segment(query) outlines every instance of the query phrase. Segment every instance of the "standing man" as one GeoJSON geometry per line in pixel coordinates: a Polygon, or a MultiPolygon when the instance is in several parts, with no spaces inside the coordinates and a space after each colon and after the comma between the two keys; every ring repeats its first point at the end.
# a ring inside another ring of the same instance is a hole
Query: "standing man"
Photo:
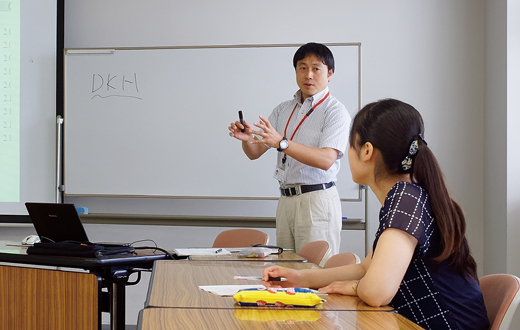
{"type": "Polygon", "coordinates": [[[243,126],[238,120],[229,126],[230,136],[242,141],[242,147],[246,155],[252,160],[258,158],[271,148],[276,148],[278,154],[274,177],[279,181],[281,194],[276,213],[276,225],[277,245],[287,249],[293,248],[297,254],[303,246],[311,241],[324,240],[329,243],[332,255],[339,252],[342,217],[340,198],[335,185],[341,161],[347,146],[351,119],[344,105],[330,94],[328,84],[334,74],[334,59],[330,50],[324,45],[316,43],[307,43],[299,48],[294,55],[293,64],[299,89],[291,100],[286,101],[277,106],[268,118],[261,116],[259,123],[252,124],[261,130],[256,130],[245,120],[243,126]]]}

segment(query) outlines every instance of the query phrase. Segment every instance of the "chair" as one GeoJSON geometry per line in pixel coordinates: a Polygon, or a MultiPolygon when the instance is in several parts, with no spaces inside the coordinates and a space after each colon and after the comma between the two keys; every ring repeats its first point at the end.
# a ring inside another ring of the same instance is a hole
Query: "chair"
{"type": "Polygon", "coordinates": [[[320,240],[319,241],[315,241],[307,243],[302,247],[298,253],[301,257],[305,258],[309,262],[314,263],[322,267],[326,260],[327,260],[330,253],[330,248],[328,242],[320,240]]]}
{"type": "Polygon", "coordinates": [[[269,236],[265,233],[261,231],[254,229],[245,228],[237,229],[226,230],[217,235],[215,239],[212,248],[233,248],[248,247],[256,244],[260,244],[264,245],[268,244],[269,236]]]}
{"type": "Polygon", "coordinates": [[[508,330],[516,309],[520,301],[520,279],[514,275],[506,274],[492,274],[480,278],[480,287],[482,291],[485,304],[490,325],[490,330],[508,330]]]}
{"type": "Polygon", "coordinates": [[[324,268],[330,268],[337,267],[345,265],[355,264],[360,263],[360,259],[355,253],[345,252],[346,253],[341,253],[331,256],[325,263],[323,267],[324,268]]]}

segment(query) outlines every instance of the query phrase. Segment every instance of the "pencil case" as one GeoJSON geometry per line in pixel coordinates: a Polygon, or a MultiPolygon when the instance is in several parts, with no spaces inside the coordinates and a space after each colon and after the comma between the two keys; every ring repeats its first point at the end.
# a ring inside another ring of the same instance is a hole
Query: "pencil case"
{"type": "Polygon", "coordinates": [[[238,291],[233,297],[238,304],[242,306],[270,306],[283,307],[287,306],[302,307],[314,307],[324,301],[324,300],[308,289],[298,288],[252,288],[238,291]]]}
{"type": "Polygon", "coordinates": [[[274,245],[270,245],[254,244],[256,245],[252,245],[252,247],[260,247],[267,248],[271,250],[271,254],[279,254],[283,253],[283,248],[274,245]]]}
{"type": "Polygon", "coordinates": [[[253,247],[249,248],[245,248],[241,250],[240,251],[237,255],[239,257],[261,257],[259,258],[265,257],[271,254],[271,249],[264,247],[253,247]]]}

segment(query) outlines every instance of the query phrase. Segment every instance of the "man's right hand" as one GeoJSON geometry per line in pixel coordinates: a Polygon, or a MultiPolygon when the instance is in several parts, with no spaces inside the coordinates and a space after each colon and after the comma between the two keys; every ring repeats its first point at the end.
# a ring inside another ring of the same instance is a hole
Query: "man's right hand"
{"type": "Polygon", "coordinates": [[[231,123],[229,127],[228,128],[230,132],[229,134],[230,136],[242,141],[247,141],[251,136],[250,126],[248,125],[246,121],[244,121],[244,125],[241,124],[239,120],[235,122],[231,123]],[[241,132],[243,128],[244,132],[241,132]]]}

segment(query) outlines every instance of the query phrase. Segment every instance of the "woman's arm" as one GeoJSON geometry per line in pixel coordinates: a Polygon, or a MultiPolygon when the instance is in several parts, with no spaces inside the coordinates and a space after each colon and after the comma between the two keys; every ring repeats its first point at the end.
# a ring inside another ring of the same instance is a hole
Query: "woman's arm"
{"type": "Polygon", "coordinates": [[[271,266],[263,270],[264,285],[269,286],[296,287],[319,288],[336,281],[353,280],[362,278],[365,273],[365,268],[360,264],[350,265],[325,269],[314,269],[296,270],[278,266],[271,266]],[[268,277],[283,277],[287,279],[286,281],[267,281],[268,277]]]}
{"type": "Polygon", "coordinates": [[[384,230],[379,239],[376,249],[369,267],[365,275],[360,281],[357,287],[357,293],[360,298],[368,304],[372,306],[380,306],[389,304],[395,295],[410,264],[416,247],[418,242],[416,238],[401,230],[392,228],[384,230]]]}
{"type": "Polygon", "coordinates": [[[411,261],[417,244],[417,239],[402,230],[392,228],[388,228],[380,236],[373,258],[370,258],[372,250],[360,265],[366,269],[366,273],[358,281],[354,279],[334,282],[320,289],[321,292],[332,293],[338,293],[348,295],[358,295],[363,301],[372,306],[378,307],[389,304],[396,293],[411,261]]]}
{"type": "Polygon", "coordinates": [[[320,292],[331,293],[338,293],[348,295],[357,295],[369,305],[377,307],[389,304],[396,293],[412,259],[417,243],[417,239],[402,230],[392,228],[388,228],[380,236],[377,247],[372,258],[372,250],[360,264],[324,269],[318,269],[296,270],[278,266],[274,266],[264,269],[263,276],[263,284],[267,286],[298,287],[321,288],[320,292]],[[288,281],[265,281],[270,277],[280,277],[285,277],[288,281]]]}

